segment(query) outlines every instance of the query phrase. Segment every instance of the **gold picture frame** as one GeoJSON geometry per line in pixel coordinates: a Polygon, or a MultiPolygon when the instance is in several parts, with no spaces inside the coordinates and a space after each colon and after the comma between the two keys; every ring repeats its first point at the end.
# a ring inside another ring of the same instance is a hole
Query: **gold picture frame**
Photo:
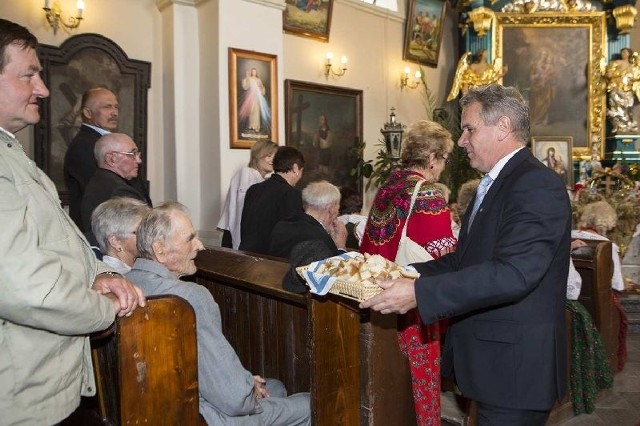
{"type": "Polygon", "coordinates": [[[230,148],[251,148],[257,140],[270,140],[277,143],[278,135],[278,112],[277,55],[261,53],[233,48],[229,48],[229,108],[230,130],[230,148]]]}
{"type": "Polygon", "coordinates": [[[334,0],[310,0],[303,2],[299,0],[286,0],[283,15],[283,29],[286,33],[296,35],[321,41],[328,42],[331,22],[333,4],[334,0]]]}
{"type": "Polygon", "coordinates": [[[446,7],[446,1],[440,0],[409,0],[407,7],[407,15],[405,27],[405,33],[403,53],[403,59],[436,68],[438,63],[440,48],[442,41],[444,23],[446,7]]]}
{"type": "Polygon", "coordinates": [[[560,137],[550,136],[531,137],[531,149],[534,156],[546,166],[558,174],[564,182],[567,187],[573,188],[573,169],[572,154],[573,138],[569,136],[560,137]]]}
{"type": "Polygon", "coordinates": [[[529,101],[532,137],[573,135],[572,154],[575,159],[590,158],[595,143],[600,156],[604,155],[606,109],[605,100],[605,84],[600,65],[600,59],[606,56],[606,21],[604,12],[567,12],[560,14],[541,12],[531,14],[497,13],[493,37],[493,57],[500,57],[509,68],[503,79],[504,86],[516,86],[529,101]]]}

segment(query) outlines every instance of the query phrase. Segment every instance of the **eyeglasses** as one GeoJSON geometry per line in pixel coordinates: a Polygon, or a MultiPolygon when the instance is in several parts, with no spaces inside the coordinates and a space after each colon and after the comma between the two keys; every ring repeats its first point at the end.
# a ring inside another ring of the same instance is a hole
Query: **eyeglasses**
{"type": "Polygon", "coordinates": [[[141,158],[141,156],[142,152],[136,149],[133,150],[129,152],[115,151],[111,151],[111,153],[117,153],[125,155],[131,158],[135,158],[136,157],[141,158]]]}

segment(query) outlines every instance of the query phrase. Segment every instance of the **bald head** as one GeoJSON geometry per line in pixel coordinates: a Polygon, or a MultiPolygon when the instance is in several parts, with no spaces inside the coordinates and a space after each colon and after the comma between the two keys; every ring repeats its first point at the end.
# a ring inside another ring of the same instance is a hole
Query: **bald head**
{"type": "Polygon", "coordinates": [[[104,169],[112,171],[125,179],[131,179],[137,177],[138,173],[138,167],[141,162],[140,152],[135,143],[128,135],[120,133],[110,133],[103,136],[96,142],[94,154],[98,167],[104,169]]]}
{"type": "Polygon", "coordinates": [[[108,89],[103,87],[98,87],[90,89],[84,93],[82,100],[82,116],[83,122],[110,131],[115,131],[118,125],[119,105],[116,95],[108,89]]]}

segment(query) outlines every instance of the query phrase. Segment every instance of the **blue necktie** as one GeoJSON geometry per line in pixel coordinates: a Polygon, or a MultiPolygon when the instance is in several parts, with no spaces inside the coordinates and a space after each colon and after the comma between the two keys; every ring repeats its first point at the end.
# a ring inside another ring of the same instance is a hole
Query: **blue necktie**
{"type": "Polygon", "coordinates": [[[492,179],[487,173],[482,178],[478,186],[475,200],[471,215],[469,221],[468,231],[469,231],[475,217],[475,216],[492,181],[492,179]]]}

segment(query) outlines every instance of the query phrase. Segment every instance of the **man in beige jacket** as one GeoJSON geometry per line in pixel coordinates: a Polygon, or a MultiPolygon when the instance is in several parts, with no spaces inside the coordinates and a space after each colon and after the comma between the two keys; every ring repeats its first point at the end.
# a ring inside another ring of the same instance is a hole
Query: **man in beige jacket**
{"type": "Polygon", "coordinates": [[[88,243],[62,208],[54,184],[26,155],[13,133],[40,121],[38,100],[50,94],[40,76],[41,67],[35,51],[37,40],[26,28],[0,18],[0,221],[2,225],[0,239],[0,425],[26,424],[33,425],[60,423],[79,406],[81,395],[94,395],[95,388],[87,334],[104,329],[114,321],[115,315],[126,315],[145,302],[140,290],[122,277],[113,274],[106,265],[96,260],[88,243]]]}

